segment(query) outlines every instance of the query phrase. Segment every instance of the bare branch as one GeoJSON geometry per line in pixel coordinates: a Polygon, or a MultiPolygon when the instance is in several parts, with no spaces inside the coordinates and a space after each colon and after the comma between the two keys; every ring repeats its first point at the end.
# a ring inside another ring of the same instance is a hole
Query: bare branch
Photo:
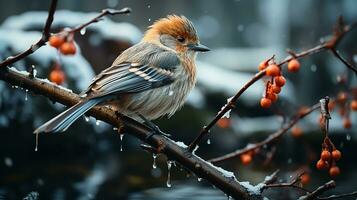
{"type": "Polygon", "coordinates": [[[29,48],[23,52],[14,56],[8,58],[2,62],[0,64],[0,68],[7,66],[16,62],[28,56],[34,52],[39,48],[44,45],[45,45],[49,38],[50,34],[50,29],[53,21],[53,17],[56,10],[57,4],[57,0],[52,0],[48,13],[48,16],[45,25],[43,29],[42,36],[40,40],[34,44],[29,48]]]}
{"type": "Polygon", "coordinates": [[[225,161],[239,156],[243,154],[262,147],[265,145],[269,144],[277,140],[292,127],[300,120],[309,114],[316,110],[320,108],[320,104],[316,104],[311,107],[303,111],[302,113],[298,113],[297,116],[281,129],[271,134],[264,140],[260,142],[253,144],[248,144],[245,148],[237,150],[231,153],[218,157],[209,160],[210,162],[215,163],[225,161]]]}
{"type": "Polygon", "coordinates": [[[335,187],[336,185],[336,183],[332,180],[330,180],[330,181],[319,187],[315,190],[313,192],[306,194],[308,195],[302,196],[298,199],[300,200],[310,200],[315,199],[320,195],[326,191],[331,189],[335,187]]]}

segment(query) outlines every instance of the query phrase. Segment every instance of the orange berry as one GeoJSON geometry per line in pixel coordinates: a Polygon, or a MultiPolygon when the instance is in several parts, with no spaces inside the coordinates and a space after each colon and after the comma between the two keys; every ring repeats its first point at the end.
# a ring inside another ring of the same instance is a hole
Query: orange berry
{"type": "Polygon", "coordinates": [[[258,67],[259,71],[261,71],[265,69],[268,65],[268,60],[264,60],[266,61],[262,61],[259,65],[258,67]]]}
{"type": "Polygon", "coordinates": [[[252,156],[248,153],[244,154],[243,153],[240,157],[241,161],[243,165],[249,165],[247,164],[251,163],[252,159],[252,156]]]}
{"type": "Polygon", "coordinates": [[[350,129],[352,127],[352,123],[350,119],[351,118],[345,117],[343,120],[343,127],[346,129],[350,129]]]}
{"type": "Polygon", "coordinates": [[[51,72],[49,76],[49,79],[50,81],[55,83],[59,85],[61,85],[65,80],[65,75],[63,71],[59,69],[56,69],[52,71],[51,72]]]}
{"type": "Polygon", "coordinates": [[[340,170],[339,167],[335,166],[334,166],[329,169],[329,173],[331,177],[335,177],[339,175],[340,174],[340,170]]]}
{"type": "Polygon", "coordinates": [[[288,66],[288,71],[291,72],[295,72],[299,71],[300,67],[300,64],[298,60],[297,59],[293,59],[289,61],[288,66]]]}
{"type": "Polygon", "coordinates": [[[262,98],[260,102],[261,107],[267,109],[265,108],[269,108],[271,106],[272,102],[269,98],[262,98]]]}
{"type": "Polygon", "coordinates": [[[65,41],[64,37],[63,37],[56,35],[52,35],[51,37],[50,35],[49,42],[49,43],[52,47],[59,48],[65,41]]]}
{"type": "Polygon", "coordinates": [[[226,128],[230,127],[231,122],[229,118],[224,118],[226,117],[219,119],[217,123],[217,125],[221,128],[226,128]]]}
{"type": "Polygon", "coordinates": [[[324,149],[321,153],[321,156],[320,156],[322,160],[327,161],[329,161],[331,157],[331,153],[329,151],[325,150],[324,149]]]}
{"type": "Polygon", "coordinates": [[[300,180],[301,184],[306,185],[310,182],[310,175],[308,174],[303,174],[300,178],[300,180]]]}
{"type": "Polygon", "coordinates": [[[316,167],[317,169],[322,170],[328,168],[328,163],[327,162],[320,159],[321,160],[318,160],[317,164],[316,162],[316,167]]]}
{"type": "Polygon", "coordinates": [[[278,86],[274,84],[274,86],[273,84],[271,88],[272,90],[275,94],[279,94],[281,91],[281,87],[278,86]]]}
{"type": "Polygon", "coordinates": [[[294,138],[298,138],[302,136],[303,134],[303,132],[301,128],[297,126],[294,126],[293,128],[292,126],[291,133],[294,138]]]}
{"type": "Polygon", "coordinates": [[[278,65],[274,64],[270,65],[269,65],[266,70],[266,74],[269,76],[278,76],[280,73],[280,69],[278,65]]]}
{"type": "Polygon", "coordinates": [[[357,100],[352,100],[350,104],[350,106],[353,111],[357,111],[357,100]]]}
{"type": "Polygon", "coordinates": [[[270,92],[266,94],[266,98],[270,99],[272,101],[270,102],[274,102],[277,101],[278,97],[278,95],[274,93],[270,93],[270,92]]]}
{"type": "Polygon", "coordinates": [[[332,153],[332,158],[336,161],[337,161],[341,158],[341,154],[342,155],[340,151],[336,149],[337,150],[333,150],[332,153]]]}
{"type": "Polygon", "coordinates": [[[337,100],[343,103],[344,102],[347,100],[347,96],[348,96],[346,92],[340,92],[338,95],[337,100]]]}
{"type": "Polygon", "coordinates": [[[284,86],[286,82],[286,79],[282,76],[278,76],[274,78],[275,85],[279,86],[280,87],[284,86]]]}
{"type": "Polygon", "coordinates": [[[63,43],[60,47],[60,52],[65,55],[74,55],[76,52],[76,48],[73,42],[67,42],[63,43]]]}

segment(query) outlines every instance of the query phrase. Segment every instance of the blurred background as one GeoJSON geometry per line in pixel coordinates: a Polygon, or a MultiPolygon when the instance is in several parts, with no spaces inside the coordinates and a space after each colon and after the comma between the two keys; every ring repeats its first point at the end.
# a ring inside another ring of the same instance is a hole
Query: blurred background
{"type": "MultiPolygon", "coordinates": [[[[133,10],[131,14],[108,17],[75,35],[78,52],[73,56],[63,56],[50,46],[43,47],[29,57],[14,64],[17,69],[24,70],[34,65],[40,78],[47,78],[58,65],[65,74],[65,81],[61,84],[77,93],[86,88],[93,76],[110,65],[119,53],[139,41],[146,28],[156,20],[169,14],[182,14],[192,20],[196,27],[202,43],[211,48],[210,52],[198,56],[198,84],[191,93],[185,106],[171,118],[164,117],[155,121],[163,131],[171,134],[174,140],[183,142],[188,145],[199,132],[202,127],[210,121],[232,95],[257,72],[257,65],[274,54],[279,61],[287,56],[286,49],[291,49],[297,52],[310,48],[324,41],[330,33],[339,15],[343,15],[346,23],[357,22],[357,2],[353,0],[264,0],[228,0],[224,1],[184,0],[180,1],[150,0],[60,0],[51,32],[55,33],[67,27],[73,27],[91,19],[104,8],[118,9],[129,6],[133,10]]],[[[153,155],[142,150],[139,146],[141,142],[129,135],[124,135],[121,142],[119,134],[109,125],[91,118],[87,120],[80,118],[65,134],[39,135],[39,150],[35,153],[35,139],[32,130],[63,110],[64,106],[0,81],[0,199],[21,199],[30,194],[34,196],[39,195],[40,199],[182,199],[227,199],[225,195],[205,181],[198,181],[196,176],[182,171],[178,165],[171,168],[172,188],[166,186],[168,170],[165,156],[159,155],[156,160],[157,168],[153,168],[153,155]]],[[[264,90],[264,82],[260,81],[248,89],[239,101],[230,118],[221,120],[212,130],[207,141],[203,142],[196,154],[206,159],[222,155],[243,147],[247,144],[260,141],[282,126],[283,119],[292,117],[301,106],[311,106],[327,95],[332,97],[357,85],[356,76],[327,51],[301,59],[301,70],[295,74],[284,72],[287,82],[277,102],[271,109],[263,110],[258,104],[264,90]],[[346,77],[346,84],[339,84],[338,77],[346,77]]],[[[308,171],[310,180],[305,186],[312,189],[331,179],[326,171],[317,171],[314,166],[319,157],[323,135],[318,124],[319,113],[315,112],[297,124],[304,134],[294,137],[289,132],[277,143],[264,149],[246,166],[237,158],[218,165],[234,173],[239,180],[257,184],[279,167],[281,180],[287,181],[301,169],[308,171]]],[[[41,30],[46,19],[50,0],[0,0],[0,56],[1,60],[24,50],[40,38],[41,30]]],[[[336,178],[337,188],[326,193],[339,193],[357,190],[357,163],[356,156],[357,112],[348,112],[341,117],[338,110],[332,113],[331,128],[331,139],[342,152],[343,158],[338,163],[342,174],[336,178]],[[350,118],[353,127],[347,129],[343,128],[343,118],[350,118]]],[[[357,30],[350,33],[340,44],[339,52],[352,63],[357,63],[357,30]]],[[[265,192],[270,199],[295,199],[301,193],[291,190],[282,194],[280,189],[265,192]]]]}

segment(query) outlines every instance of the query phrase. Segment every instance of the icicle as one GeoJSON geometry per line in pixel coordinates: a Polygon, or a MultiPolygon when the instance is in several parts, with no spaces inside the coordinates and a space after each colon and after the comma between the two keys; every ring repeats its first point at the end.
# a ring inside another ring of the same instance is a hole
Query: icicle
{"type": "Polygon", "coordinates": [[[99,126],[100,125],[100,121],[98,120],[96,120],[96,125],[99,126]]]}
{"type": "Polygon", "coordinates": [[[346,140],[349,141],[351,140],[351,135],[349,134],[346,135],[346,140]]]}
{"type": "Polygon", "coordinates": [[[25,101],[29,100],[28,99],[28,89],[26,89],[25,92],[25,101]]]}
{"type": "Polygon", "coordinates": [[[122,142],[123,144],[123,140],[124,134],[120,133],[120,143],[121,141],[120,147],[120,151],[123,151],[123,149],[122,146],[123,148],[122,142]]]}
{"type": "Polygon", "coordinates": [[[80,31],[81,36],[82,35],[85,35],[86,31],[86,28],[82,28],[80,31]]]}
{"type": "Polygon", "coordinates": [[[90,121],[90,117],[88,116],[84,116],[86,122],[89,122],[90,121]]]}
{"type": "Polygon", "coordinates": [[[154,153],[153,156],[153,166],[152,164],[153,169],[156,169],[157,167],[156,162],[157,154],[154,153]]]}
{"type": "Polygon", "coordinates": [[[166,184],[168,188],[169,186],[169,189],[172,185],[171,184],[171,174],[170,170],[171,172],[172,161],[168,160],[167,163],[168,171],[167,180],[166,184]]]}
{"type": "Polygon", "coordinates": [[[197,178],[198,182],[201,182],[202,180],[203,179],[199,177],[197,178]]]}
{"type": "Polygon", "coordinates": [[[207,139],[207,144],[211,144],[211,143],[210,139],[207,139]]]}
{"type": "Polygon", "coordinates": [[[38,149],[38,139],[39,133],[36,133],[35,146],[35,150],[37,153],[38,149]]]}

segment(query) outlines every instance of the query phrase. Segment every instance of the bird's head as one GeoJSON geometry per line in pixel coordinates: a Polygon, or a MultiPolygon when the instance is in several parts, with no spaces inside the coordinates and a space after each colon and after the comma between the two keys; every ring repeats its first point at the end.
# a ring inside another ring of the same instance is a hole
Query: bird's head
{"type": "Polygon", "coordinates": [[[191,53],[195,54],[195,52],[203,52],[211,50],[204,45],[200,44],[198,36],[196,31],[191,21],[186,18],[187,17],[174,15],[170,15],[165,18],[160,19],[156,21],[153,25],[149,26],[149,28],[146,32],[143,38],[143,41],[160,45],[162,45],[180,54],[183,53],[191,53]]]}

